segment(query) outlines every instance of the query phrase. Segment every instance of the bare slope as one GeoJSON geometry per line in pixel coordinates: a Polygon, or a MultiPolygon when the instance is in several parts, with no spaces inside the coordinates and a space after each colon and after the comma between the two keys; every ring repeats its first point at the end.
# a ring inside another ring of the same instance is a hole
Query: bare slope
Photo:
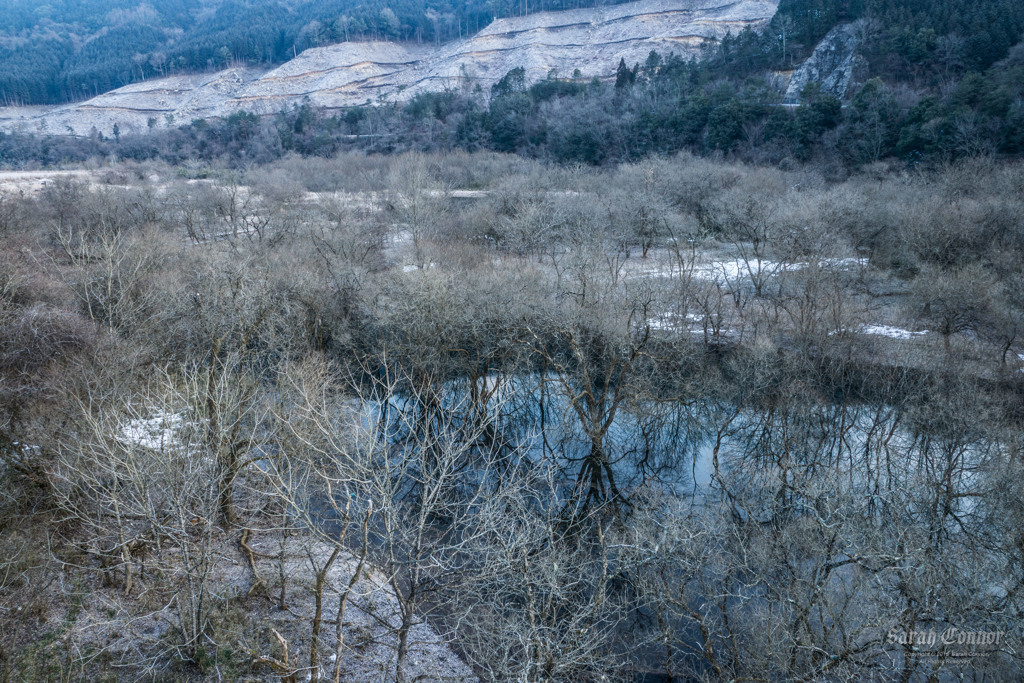
{"type": "Polygon", "coordinates": [[[858,78],[858,72],[863,72],[866,64],[863,58],[858,54],[863,26],[861,22],[842,24],[832,29],[817,46],[810,58],[797,68],[789,82],[784,98],[785,104],[798,104],[801,98],[801,94],[808,83],[815,82],[819,84],[823,91],[841,99],[845,98],[851,86],[858,78]]]}
{"type": "Polygon", "coordinates": [[[240,110],[271,114],[306,100],[324,108],[340,108],[376,102],[408,99],[418,92],[481,86],[485,91],[512,68],[525,67],[529,82],[545,78],[551,71],[569,77],[577,68],[584,78],[612,76],[620,58],[630,64],[643,61],[652,49],[664,54],[696,55],[704,42],[718,40],[728,32],[736,33],[746,27],[761,28],[775,13],[779,0],[641,0],[629,4],[561,12],[542,12],[527,17],[498,19],[473,37],[436,47],[380,42],[347,43],[311,49],[272,71],[238,68],[210,74],[176,76],[129,85],[81,103],[55,108],[0,108],[0,129],[57,134],[87,135],[94,129],[110,136],[116,123],[122,132],[140,132],[151,126],[176,125],[193,119],[224,116],[240,110]]]}

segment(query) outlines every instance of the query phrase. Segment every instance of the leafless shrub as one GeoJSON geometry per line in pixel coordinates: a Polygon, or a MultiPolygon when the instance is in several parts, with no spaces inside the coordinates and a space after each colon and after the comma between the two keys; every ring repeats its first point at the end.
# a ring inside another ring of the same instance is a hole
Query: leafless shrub
{"type": "Polygon", "coordinates": [[[1020,339],[1020,168],[981,160],[929,174],[876,166],[849,180],[679,156],[605,170],[548,167],[514,157],[407,155],[285,160],[241,175],[207,169],[204,182],[98,190],[66,180],[50,183],[39,202],[16,199],[0,254],[0,480],[14,484],[0,499],[0,645],[11,677],[38,677],[57,646],[22,649],[43,627],[36,588],[64,608],[79,585],[110,601],[113,625],[171,619],[170,631],[140,631],[87,655],[81,638],[64,635],[65,675],[89,676],[113,660],[142,677],[178,658],[226,675],[219,658],[227,640],[252,656],[251,673],[342,678],[340,663],[382,652],[391,677],[414,678],[417,641],[429,633],[454,645],[486,680],[624,679],[644,673],[712,680],[751,678],[856,680],[870,675],[1012,677],[1021,660],[1010,647],[966,663],[947,648],[926,655],[888,636],[938,625],[1010,631],[1021,608],[1017,409],[1020,339]],[[264,607],[276,616],[265,628],[249,621],[264,607]],[[30,548],[21,518],[39,522],[30,548]]]}
{"type": "Polygon", "coordinates": [[[89,549],[106,576],[118,573],[126,595],[138,590],[156,590],[173,609],[177,637],[169,644],[178,657],[195,662],[207,645],[214,599],[210,592],[210,576],[217,559],[213,540],[221,502],[219,463],[208,450],[207,427],[192,400],[193,390],[180,391],[167,375],[142,394],[117,397],[115,404],[79,404],[74,429],[68,431],[69,440],[62,443],[52,474],[58,505],[84,530],[89,549]],[[139,558],[150,556],[148,573],[139,558]]]}

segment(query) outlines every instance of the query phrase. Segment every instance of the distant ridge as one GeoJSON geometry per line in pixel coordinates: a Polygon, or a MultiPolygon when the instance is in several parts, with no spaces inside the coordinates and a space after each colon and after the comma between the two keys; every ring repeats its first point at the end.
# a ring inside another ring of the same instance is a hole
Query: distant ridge
{"type": "Polygon", "coordinates": [[[523,66],[529,83],[553,74],[565,79],[578,70],[579,78],[611,78],[622,58],[630,65],[643,62],[651,50],[694,57],[705,44],[749,27],[760,30],[775,14],[779,0],[641,0],[633,3],[559,12],[542,12],[524,17],[497,19],[474,36],[434,47],[388,42],[350,42],[307,50],[275,69],[235,68],[214,73],[179,75],[131,84],[80,103],[53,107],[0,107],[0,130],[85,137],[95,131],[105,134],[145,132],[148,128],[181,125],[194,119],[224,117],[242,110],[268,115],[304,102],[323,108],[338,109],[371,103],[404,101],[421,92],[481,88],[484,93],[511,69],[523,66]]]}

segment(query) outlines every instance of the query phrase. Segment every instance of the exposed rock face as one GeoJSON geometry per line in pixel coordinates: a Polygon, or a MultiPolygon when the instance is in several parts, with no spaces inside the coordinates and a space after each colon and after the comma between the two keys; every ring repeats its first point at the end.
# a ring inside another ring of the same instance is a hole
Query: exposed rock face
{"type": "Polygon", "coordinates": [[[857,52],[860,42],[859,37],[861,26],[860,22],[836,26],[822,40],[808,59],[793,73],[784,96],[783,104],[799,104],[801,93],[808,83],[817,82],[821,87],[822,91],[833,95],[841,100],[845,98],[860,69],[864,64],[863,59],[857,52]]]}
{"type": "Polygon", "coordinates": [[[498,19],[472,37],[436,47],[382,42],[347,43],[311,49],[273,70],[232,69],[213,74],[183,75],[132,84],[78,104],[54,108],[0,108],[0,129],[57,134],[87,135],[94,129],[110,136],[115,122],[123,133],[143,131],[150,126],[180,125],[197,118],[222,117],[242,109],[268,115],[307,100],[316,107],[333,108],[407,99],[420,92],[481,86],[485,92],[512,68],[524,67],[528,83],[547,77],[551,71],[568,78],[577,68],[583,78],[611,78],[621,58],[631,65],[645,60],[651,50],[693,57],[704,44],[749,26],[759,30],[776,12],[779,0],[642,0],[628,4],[559,12],[541,12],[527,17],[498,19]]]}

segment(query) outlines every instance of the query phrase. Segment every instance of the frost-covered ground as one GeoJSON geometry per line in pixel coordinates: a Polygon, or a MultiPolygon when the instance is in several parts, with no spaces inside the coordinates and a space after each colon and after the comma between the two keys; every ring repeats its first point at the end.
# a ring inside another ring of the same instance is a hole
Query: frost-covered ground
{"type": "MultiPolygon", "coordinates": [[[[747,259],[728,258],[720,259],[700,257],[692,264],[680,262],[663,253],[659,253],[648,259],[627,262],[626,269],[627,274],[634,277],[675,277],[686,275],[705,281],[715,282],[723,285],[732,284],[744,278],[771,277],[782,273],[800,271],[809,268],[811,264],[806,262],[777,262],[766,259],[753,258],[747,259]]],[[[830,270],[849,270],[868,266],[868,259],[846,258],[823,259],[817,263],[818,267],[830,270]]]]}
{"type": "MultiPolygon", "coordinates": [[[[373,567],[367,567],[354,589],[343,620],[343,649],[340,680],[359,681],[393,680],[394,671],[397,642],[392,631],[399,623],[398,604],[386,577],[373,567]]],[[[281,611],[269,599],[260,603],[252,619],[274,627],[281,633],[292,632],[289,647],[301,667],[298,673],[299,680],[306,679],[310,640],[309,618],[314,612],[311,554],[321,567],[330,553],[330,547],[315,543],[311,548],[290,547],[285,572],[293,584],[288,597],[289,610],[281,611]]],[[[431,625],[421,620],[412,628],[407,680],[460,682],[477,681],[471,669],[447,646],[431,625]]],[[[326,576],[324,599],[324,624],[319,645],[328,672],[333,675],[337,642],[334,636],[339,604],[338,596],[347,586],[358,563],[355,558],[342,553],[326,576]]],[[[268,535],[253,542],[252,547],[261,554],[272,555],[279,551],[275,539],[268,535]]],[[[264,559],[258,562],[262,575],[269,580],[278,570],[275,561],[264,559]]],[[[281,653],[268,652],[272,657],[281,653]]]]}
{"type": "Polygon", "coordinates": [[[151,418],[138,418],[130,420],[123,426],[118,437],[123,443],[136,445],[157,450],[170,447],[177,443],[176,433],[183,423],[182,415],[157,411],[151,418]]]}
{"type": "MultiPolygon", "coordinates": [[[[214,608],[221,648],[215,661],[206,665],[213,681],[248,671],[263,672],[244,680],[280,681],[282,677],[268,666],[254,663],[259,658],[283,659],[283,652],[274,630],[287,641],[289,658],[298,680],[310,680],[311,617],[315,610],[311,555],[319,568],[330,554],[329,546],[315,543],[304,547],[294,538],[288,541],[284,570],[287,578],[284,610],[279,607],[280,584],[277,557],[280,547],[275,533],[255,534],[249,540],[263,584],[255,591],[253,574],[239,547],[237,533],[219,535],[211,552],[218,558],[210,574],[208,599],[214,608]]],[[[97,573],[91,590],[81,591],[74,611],[53,610],[47,617],[52,629],[61,632],[71,658],[100,650],[127,680],[173,677],[166,655],[175,645],[177,616],[168,593],[158,586],[152,571],[141,570],[131,595],[125,597],[122,586],[103,585],[97,573]]],[[[385,576],[371,566],[356,583],[342,623],[343,644],[340,681],[394,681],[396,644],[392,629],[398,623],[397,602],[385,576]]],[[[449,648],[430,625],[421,621],[412,628],[407,680],[457,682],[477,681],[470,668],[449,648]]],[[[335,631],[340,592],[346,588],[358,562],[343,552],[326,575],[320,645],[322,676],[332,680],[337,659],[335,631]]]]}
{"type": "Polygon", "coordinates": [[[43,170],[39,171],[0,171],[0,195],[7,194],[19,195],[17,194],[32,195],[37,193],[58,178],[69,178],[79,180],[87,180],[94,175],[92,171],[82,170],[43,170]]]}
{"type": "Polygon", "coordinates": [[[927,330],[913,331],[894,326],[886,325],[865,325],[858,329],[858,332],[862,334],[882,336],[894,339],[905,340],[929,334],[927,330]]]}

